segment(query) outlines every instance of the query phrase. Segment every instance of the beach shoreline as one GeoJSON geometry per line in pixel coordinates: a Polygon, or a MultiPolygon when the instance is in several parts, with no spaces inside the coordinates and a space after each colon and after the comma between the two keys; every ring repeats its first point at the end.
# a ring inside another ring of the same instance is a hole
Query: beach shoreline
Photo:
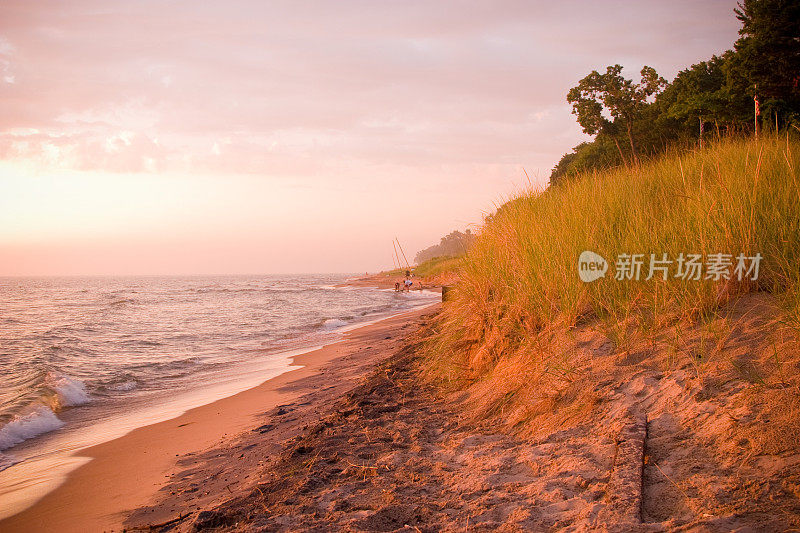
{"type": "MultiPolygon", "coordinates": [[[[429,305],[347,331],[341,341],[295,356],[291,365],[303,365],[239,393],[192,409],[175,418],[136,429],[121,437],[81,451],[76,455],[92,459],[69,474],[64,483],[28,508],[0,522],[0,531],[98,531],[121,530],[123,522],[133,510],[149,504],[175,473],[181,471],[178,461],[217,447],[258,426],[259,417],[271,409],[287,404],[313,391],[321,402],[333,399],[352,387],[353,382],[367,374],[372,367],[391,353],[407,334],[415,329],[412,324],[432,309],[429,305]]],[[[154,514],[152,523],[159,521],[154,514]]]]}
{"type": "MultiPolygon", "coordinates": [[[[644,531],[681,529],[703,531],[758,530],[784,531],[797,529],[800,507],[797,499],[798,461],[796,433],[770,434],[759,457],[741,457],[742,436],[766,431],[758,416],[792,416],[786,405],[798,405],[783,389],[756,388],[739,381],[708,396],[708,383],[693,377],[689,363],[665,371],[664,361],[672,357],[668,346],[640,361],[610,346],[609,340],[592,320],[565,333],[564,343],[572,341],[587,373],[581,379],[595,400],[568,398],[526,419],[502,405],[492,413],[481,409],[479,396],[498,384],[487,379],[454,389],[425,378],[432,360],[423,346],[442,322],[422,315],[419,320],[398,326],[416,332],[391,345],[373,346],[383,353],[369,374],[326,397],[314,391],[264,413],[262,425],[234,440],[184,461],[154,504],[138,509],[124,524],[130,530],[242,532],[246,531],[644,531]],[[688,485],[681,486],[665,478],[671,472],[688,485]],[[731,412],[741,418],[738,425],[730,418],[731,412]]],[[[731,316],[738,328],[751,334],[730,338],[726,353],[765,353],[778,309],[763,295],[743,299],[731,316]]],[[[796,432],[795,420],[780,425],[796,432]]]]}
{"type": "MultiPolygon", "coordinates": [[[[339,285],[341,287],[368,287],[382,289],[394,289],[397,282],[401,283],[406,277],[401,275],[393,276],[385,272],[380,272],[373,274],[365,274],[364,276],[354,277],[339,285]]],[[[418,277],[412,277],[413,284],[411,290],[416,291],[422,290],[436,292],[441,292],[443,286],[438,280],[434,279],[426,281],[418,277]]]]}

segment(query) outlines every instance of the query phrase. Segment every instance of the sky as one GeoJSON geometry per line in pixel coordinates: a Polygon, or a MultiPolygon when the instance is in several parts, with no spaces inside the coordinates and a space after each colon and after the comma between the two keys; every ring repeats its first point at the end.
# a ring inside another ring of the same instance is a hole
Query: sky
{"type": "Polygon", "coordinates": [[[567,91],[592,70],[620,63],[627,77],[636,77],[643,64],[651,66],[670,81],[679,70],[731,48],[740,26],[733,13],[736,0],[540,1],[228,1],[2,0],[0,12],[0,275],[252,274],[374,271],[393,267],[392,239],[397,236],[409,258],[454,229],[478,228],[484,216],[521,189],[546,186],[550,171],[563,154],[585,139],[565,99],[567,91]]]}

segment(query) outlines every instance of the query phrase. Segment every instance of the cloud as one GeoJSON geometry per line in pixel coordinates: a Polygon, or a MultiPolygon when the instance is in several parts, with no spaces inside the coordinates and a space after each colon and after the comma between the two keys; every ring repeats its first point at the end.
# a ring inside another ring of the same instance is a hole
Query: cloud
{"type": "Polygon", "coordinates": [[[0,115],[0,152],[6,157],[37,158],[47,164],[115,172],[140,170],[309,176],[347,167],[354,173],[385,165],[435,168],[460,163],[479,165],[531,161],[546,169],[582,138],[563,100],[568,87],[589,70],[620,61],[636,71],[646,62],[671,77],[680,68],[725,49],[735,38],[737,24],[731,12],[735,2],[447,2],[191,2],[117,2],[78,0],[69,3],[9,1],[0,6],[0,66],[3,82],[0,94],[10,112],[0,115]],[[34,128],[39,135],[19,135],[20,128],[34,128]]]}
{"type": "Polygon", "coordinates": [[[10,59],[14,51],[14,47],[4,38],[0,37],[0,71],[2,74],[2,79],[5,84],[13,84],[16,82],[16,78],[11,69],[11,63],[10,59]]]}

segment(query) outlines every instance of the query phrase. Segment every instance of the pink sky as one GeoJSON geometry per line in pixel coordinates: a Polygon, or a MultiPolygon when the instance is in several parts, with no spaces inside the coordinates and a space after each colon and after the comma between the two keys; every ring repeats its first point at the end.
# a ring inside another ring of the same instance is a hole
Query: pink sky
{"type": "Polygon", "coordinates": [[[475,225],[502,200],[527,183],[522,168],[542,187],[560,156],[584,139],[565,101],[566,91],[591,70],[620,62],[631,77],[646,63],[670,80],[681,69],[732,47],[739,25],[732,12],[736,1],[496,2],[309,2],[83,1],[57,2],[4,0],[0,12],[0,275],[335,272],[371,271],[392,266],[392,237],[398,236],[410,256],[452,230],[475,225]]]}

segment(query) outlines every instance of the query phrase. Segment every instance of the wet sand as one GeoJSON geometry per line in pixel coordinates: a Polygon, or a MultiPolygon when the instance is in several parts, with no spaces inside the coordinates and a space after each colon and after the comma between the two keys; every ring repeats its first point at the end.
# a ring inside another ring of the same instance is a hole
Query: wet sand
{"type": "MultiPolygon", "coordinates": [[[[313,392],[319,402],[334,399],[349,389],[395,349],[405,335],[414,329],[411,325],[423,314],[430,311],[426,308],[387,319],[349,332],[344,340],[294,358],[293,364],[304,367],[280,375],[256,387],[213,403],[195,408],[174,419],[137,429],[122,437],[82,451],[79,455],[93,459],[69,475],[66,482],[28,509],[0,522],[0,532],[72,531],[120,531],[124,520],[136,509],[156,501],[159,490],[176,474],[186,468],[177,463],[211,448],[218,447],[257,426],[264,413],[313,392]]],[[[171,511],[163,509],[165,516],[171,511]]]]}

